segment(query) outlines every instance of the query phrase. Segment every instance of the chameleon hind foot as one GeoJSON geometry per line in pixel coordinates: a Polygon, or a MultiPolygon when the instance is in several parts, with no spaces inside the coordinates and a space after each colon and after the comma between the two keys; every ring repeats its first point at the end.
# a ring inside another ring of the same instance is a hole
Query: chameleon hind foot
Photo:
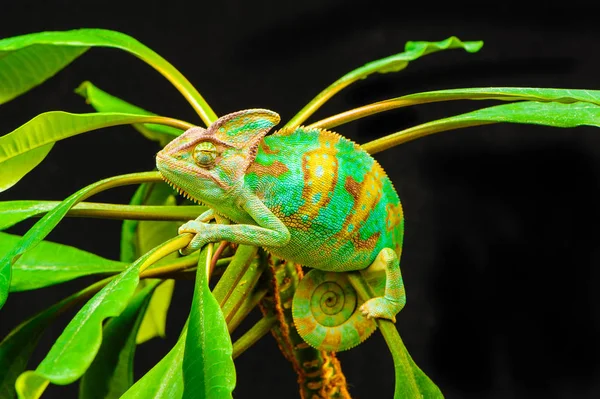
{"type": "Polygon", "coordinates": [[[383,318],[388,319],[395,323],[395,315],[403,308],[404,304],[392,301],[384,297],[377,297],[370,299],[362,305],[359,309],[363,315],[368,318],[383,318]]]}
{"type": "MultiPolygon", "coordinates": [[[[395,252],[390,248],[383,248],[380,252],[372,265],[362,273],[368,280],[368,275],[385,270],[385,292],[383,296],[372,298],[365,302],[359,309],[364,316],[368,318],[383,318],[391,320],[395,323],[395,315],[401,311],[406,302],[405,291],[399,265],[399,260],[395,252]]],[[[378,287],[374,287],[376,292],[379,291],[378,287]]]]}

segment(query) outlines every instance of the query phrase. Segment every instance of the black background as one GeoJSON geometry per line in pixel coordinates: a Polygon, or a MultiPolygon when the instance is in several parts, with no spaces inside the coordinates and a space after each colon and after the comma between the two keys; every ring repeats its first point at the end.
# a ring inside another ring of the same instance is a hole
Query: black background
{"type": "MultiPolygon", "coordinates": [[[[599,269],[600,136],[597,128],[555,129],[535,126],[495,125],[429,136],[376,155],[395,184],[405,208],[406,232],[402,263],[409,301],[396,323],[413,358],[450,398],[594,398],[600,394],[599,269]]],[[[485,40],[484,50],[474,55],[458,50],[427,56],[400,73],[374,76],[340,93],[318,112],[312,121],[367,103],[420,91],[476,86],[513,86],[599,88],[600,38],[596,9],[582,1],[537,4],[520,1],[480,2],[472,5],[370,1],[234,2],[145,1],[141,2],[32,1],[2,2],[0,38],[37,31],[97,27],[119,30],[132,35],[158,52],[183,72],[219,115],[256,106],[273,109],[288,119],[323,88],[348,71],[366,62],[402,51],[406,40],[440,40],[454,34],[465,40],[485,40]]],[[[91,109],[72,91],[85,79],[103,89],[154,112],[194,122],[198,119],[180,95],[161,76],[140,61],[118,50],[93,49],[46,83],[0,108],[0,130],[7,133],[41,112],[52,110],[87,112],[91,109]]],[[[83,186],[108,176],[152,169],[157,147],[126,126],[74,137],[57,144],[44,162],[0,199],[62,199],[83,186]]],[[[237,398],[297,398],[295,375],[269,335],[236,361],[238,375],[237,398]]],[[[339,355],[353,395],[357,398],[392,397],[394,368],[382,338],[377,334],[358,348],[339,355]]],[[[424,122],[474,109],[493,102],[456,102],[401,109],[345,125],[336,130],[360,143],[424,122]]],[[[48,238],[117,259],[120,224],[114,221],[67,219],[48,238]]],[[[24,319],[80,287],[81,281],[39,291],[12,295],[0,316],[0,338],[24,319]]],[[[138,348],[136,375],[141,375],[173,345],[189,309],[192,284],[180,282],[169,317],[168,340],[155,340],[138,348]]],[[[66,317],[45,335],[30,367],[34,367],[70,318],[66,317]]],[[[96,200],[126,203],[134,190],[130,186],[99,195],[96,200]]],[[[74,387],[50,387],[45,397],[75,397],[74,387]]],[[[25,223],[10,231],[22,234],[30,224],[25,223]]]]}

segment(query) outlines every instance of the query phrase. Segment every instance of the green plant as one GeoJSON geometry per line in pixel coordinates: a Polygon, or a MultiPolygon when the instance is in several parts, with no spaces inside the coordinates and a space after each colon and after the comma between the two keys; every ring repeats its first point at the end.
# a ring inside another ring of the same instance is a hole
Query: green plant
{"type": "MultiPolygon", "coordinates": [[[[0,342],[0,395],[14,397],[14,386],[21,397],[40,397],[48,383],[69,384],[81,378],[80,397],[102,396],[111,397],[229,397],[235,385],[234,358],[271,330],[301,379],[300,390],[303,397],[321,396],[348,397],[344,378],[335,355],[309,348],[296,349],[302,342],[293,327],[290,311],[284,305],[291,300],[303,269],[253,247],[209,244],[199,253],[178,257],[176,252],[190,242],[190,235],[177,235],[177,227],[207,209],[178,199],[156,171],[112,177],[90,185],[59,203],[47,201],[7,201],[0,203],[0,225],[4,230],[30,217],[45,215],[22,237],[0,232],[0,305],[6,301],[9,292],[33,290],[88,275],[110,275],[23,322],[0,342]],[[196,277],[195,293],[189,318],[175,347],[145,376],[133,384],[131,359],[137,343],[162,335],[175,279],[196,277]],[[123,219],[120,261],[113,260],[44,240],[63,217],[71,215],[123,219]],[[31,353],[45,329],[62,313],[83,305],[35,371],[25,371],[31,353]],[[129,205],[89,203],[84,201],[94,194],[120,185],[140,184],[129,205]],[[265,317],[232,345],[229,335],[255,306],[260,306],[265,317]],[[210,293],[208,279],[219,276],[218,283],[210,293]],[[216,368],[210,366],[216,362],[223,366],[216,368]]],[[[416,126],[363,145],[372,154],[429,134],[465,127],[503,122],[540,124],[561,127],[600,124],[600,92],[583,90],[512,88],[475,88],[418,93],[372,104],[314,122],[310,126],[330,129],[353,120],[395,108],[438,101],[492,99],[511,102],[416,126]]],[[[155,68],[181,92],[207,126],[218,117],[191,84],[175,68],[151,50],[124,34],[102,30],[80,30],[35,34],[0,40],[0,104],[7,102],[48,79],[91,47],[115,47],[129,52],[155,68]]],[[[45,112],[0,139],[0,187],[6,191],[43,160],[56,141],[84,132],[129,123],[145,136],[163,146],[194,124],[152,114],[115,97],[85,81],[77,90],[98,112],[86,114],[45,112]]],[[[453,48],[478,51],[482,43],[449,39],[438,43],[410,42],[403,53],[367,64],[332,83],[284,126],[294,128],[303,123],[326,101],[348,85],[371,74],[401,71],[412,61],[431,52],[453,48]]],[[[396,397],[441,397],[440,391],[411,360],[392,322],[379,320],[378,325],[391,350],[396,370],[396,397]]],[[[361,297],[371,297],[370,286],[353,274],[349,277],[361,297]]]]}

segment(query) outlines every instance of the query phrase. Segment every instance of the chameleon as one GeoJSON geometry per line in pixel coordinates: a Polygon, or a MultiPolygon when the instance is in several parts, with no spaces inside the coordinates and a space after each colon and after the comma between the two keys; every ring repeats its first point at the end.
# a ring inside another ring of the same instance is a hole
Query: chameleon
{"type": "Polygon", "coordinates": [[[392,183],[381,166],[357,144],[334,132],[311,127],[283,128],[267,135],[280,121],[278,113],[264,109],[247,109],[223,116],[206,128],[193,127],[166,145],[156,156],[156,165],[163,179],[185,197],[208,206],[209,210],[178,228],[180,233],[193,233],[194,237],[182,253],[187,255],[208,243],[224,241],[259,246],[279,257],[312,268],[299,285],[293,300],[294,323],[299,333],[310,345],[322,350],[339,351],[357,346],[375,330],[373,317],[393,320],[406,302],[399,262],[402,248],[404,217],[400,201],[392,183]],[[367,270],[375,265],[385,270],[385,279],[378,295],[361,304],[343,272],[367,270]],[[212,218],[223,219],[234,223],[208,223],[212,218]]]}

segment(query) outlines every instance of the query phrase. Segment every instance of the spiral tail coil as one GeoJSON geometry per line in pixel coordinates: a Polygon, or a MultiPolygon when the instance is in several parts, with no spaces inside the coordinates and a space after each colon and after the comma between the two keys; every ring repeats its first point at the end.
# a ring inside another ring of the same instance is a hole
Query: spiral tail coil
{"type": "Polygon", "coordinates": [[[345,273],[325,272],[314,268],[301,280],[294,296],[292,306],[292,312],[297,331],[306,342],[315,348],[328,351],[343,351],[355,347],[369,337],[376,330],[376,323],[372,319],[368,319],[358,310],[362,302],[348,280],[345,273]]]}

